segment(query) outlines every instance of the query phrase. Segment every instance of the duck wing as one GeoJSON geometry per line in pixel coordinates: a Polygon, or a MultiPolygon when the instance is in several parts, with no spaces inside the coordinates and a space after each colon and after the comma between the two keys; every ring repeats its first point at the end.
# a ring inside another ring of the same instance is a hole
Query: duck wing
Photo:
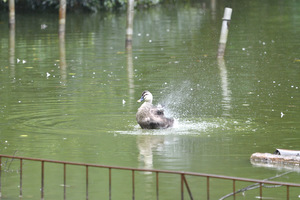
{"type": "Polygon", "coordinates": [[[159,117],[153,117],[155,118],[150,118],[150,120],[148,122],[148,127],[146,128],[153,129],[163,129],[168,128],[173,126],[174,120],[173,118],[159,117]]]}
{"type": "Polygon", "coordinates": [[[173,118],[169,118],[165,117],[164,112],[164,108],[163,110],[162,106],[155,106],[147,104],[145,104],[145,105],[139,108],[136,117],[137,121],[141,128],[146,129],[162,129],[166,128],[171,127],[173,126],[174,120],[173,118]]]}
{"type": "Polygon", "coordinates": [[[152,107],[151,112],[152,114],[157,115],[164,116],[164,109],[159,103],[159,105],[155,107],[155,106],[152,107]]]}
{"type": "Polygon", "coordinates": [[[152,116],[151,114],[150,121],[151,127],[158,128],[165,128],[172,127],[174,122],[174,120],[173,118],[169,118],[165,117],[163,108],[161,107],[156,107],[151,110],[152,116]]]}

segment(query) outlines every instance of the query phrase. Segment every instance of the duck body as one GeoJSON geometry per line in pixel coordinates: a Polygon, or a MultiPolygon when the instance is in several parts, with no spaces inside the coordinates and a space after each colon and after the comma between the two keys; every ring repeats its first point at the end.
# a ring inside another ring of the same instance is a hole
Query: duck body
{"type": "Polygon", "coordinates": [[[163,108],[160,106],[154,106],[152,103],[153,98],[152,94],[148,91],[144,91],[142,94],[142,98],[137,101],[139,102],[146,101],[139,107],[137,112],[136,115],[136,119],[138,123],[142,129],[163,129],[168,128],[173,126],[174,120],[173,118],[169,118],[165,117],[163,108]]]}

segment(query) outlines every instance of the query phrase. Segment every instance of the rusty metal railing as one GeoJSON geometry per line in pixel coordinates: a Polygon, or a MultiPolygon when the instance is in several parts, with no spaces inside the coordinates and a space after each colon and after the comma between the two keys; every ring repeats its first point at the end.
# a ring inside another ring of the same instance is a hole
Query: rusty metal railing
{"type": "Polygon", "coordinates": [[[109,184],[109,199],[112,200],[112,169],[117,170],[124,170],[132,172],[132,199],[135,199],[136,186],[135,181],[135,172],[150,172],[156,174],[156,199],[159,200],[159,174],[172,174],[180,176],[181,184],[181,199],[184,199],[184,187],[188,191],[188,195],[190,199],[194,199],[191,190],[187,181],[186,176],[202,177],[206,178],[206,193],[207,199],[210,199],[210,179],[217,179],[232,180],[232,185],[233,197],[235,200],[236,184],[237,181],[242,182],[246,182],[259,184],[259,192],[260,198],[262,198],[263,192],[263,184],[286,186],[286,199],[290,199],[290,187],[299,187],[300,189],[300,184],[292,183],[270,181],[235,177],[226,176],[209,174],[201,173],[188,172],[176,171],[163,170],[149,169],[143,169],[126,167],[110,166],[106,165],[92,164],[72,162],[61,161],[42,159],[25,157],[4,155],[0,155],[0,200],[2,195],[2,181],[3,165],[2,158],[6,158],[20,161],[20,165],[19,172],[20,176],[19,191],[20,198],[23,194],[23,186],[22,188],[23,180],[23,160],[41,162],[41,199],[44,200],[44,187],[45,163],[54,163],[63,165],[63,174],[64,184],[63,191],[64,199],[66,199],[66,165],[85,166],[86,195],[86,199],[89,199],[89,167],[104,168],[108,169],[109,184]]]}

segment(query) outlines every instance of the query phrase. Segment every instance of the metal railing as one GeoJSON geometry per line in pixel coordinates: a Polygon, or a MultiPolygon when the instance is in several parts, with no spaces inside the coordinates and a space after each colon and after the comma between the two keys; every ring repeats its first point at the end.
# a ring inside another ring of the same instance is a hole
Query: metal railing
{"type": "Polygon", "coordinates": [[[125,167],[110,166],[106,165],[92,164],[72,162],[61,161],[42,159],[25,157],[4,155],[0,155],[0,198],[1,200],[2,188],[2,183],[3,163],[2,158],[6,158],[20,161],[19,172],[20,176],[19,181],[19,194],[21,198],[23,194],[23,160],[39,162],[41,163],[41,199],[44,200],[44,192],[45,186],[44,182],[45,178],[45,163],[52,163],[59,164],[63,165],[63,191],[64,199],[66,199],[66,166],[68,165],[81,166],[85,167],[86,199],[89,199],[89,167],[100,168],[104,168],[108,169],[108,175],[109,179],[108,181],[109,199],[112,199],[112,170],[122,170],[131,171],[132,189],[132,199],[135,199],[136,186],[135,179],[135,172],[148,172],[155,173],[156,185],[156,199],[159,200],[159,174],[172,174],[180,176],[181,186],[180,190],[181,195],[181,199],[184,199],[184,193],[185,187],[188,193],[189,199],[194,199],[191,190],[187,181],[186,176],[202,177],[206,178],[206,193],[207,199],[210,199],[210,180],[215,179],[232,180],[232,195],[235,200],[236,191],[236,181],[243,182],[254,183],[258,185],[259,189],[259,196],[262,200],[263,194],[263,184],[286,186],[286,199],[290,199],[290,187],[299,187],[300,189],[300,184],[292,183],[270,181],[235,177],[226,176],[209,174],[177,171],[162,170],[150,169],[144,169],[125,167]]]}

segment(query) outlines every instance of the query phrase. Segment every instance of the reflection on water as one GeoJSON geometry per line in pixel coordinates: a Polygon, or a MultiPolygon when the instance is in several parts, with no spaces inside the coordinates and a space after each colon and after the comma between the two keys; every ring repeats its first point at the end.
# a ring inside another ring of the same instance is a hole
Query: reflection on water
{"type": "Polygon", "coordinates": [[[265,168],[274,169],[280,171],[285,171],[296,172],[300,173],[300,169],[299,165],[295,165],[279,163],[280,164],[276,163],[266,162],[267,163],[261,162],[256,162],[252,160],[251,159],[251,164],[256,167],[261,167],[265,168]]]}
{"type": "Polygon", "coordinates": [[[11,24],[10,26],[9,33],[9,60],[11,72],[10,76],[13,78],[15,77],[15,24],[11,24]]]}
{"type": "Polygon", "coordinates": [[[225,65],[225,61],[224,58],[218,58],[218,63],[220,71],[221,84],[222,90],[222,100],[223,114],[224,116],[228,116],[230,115],[229,112],[231,108],[231,91],[229,87],[229,83],[228,79],[227,70],[225,65]]]}
{"type": "Polygon", "coordinates": [[[137,139],[137,144],[139,151],[139,156],[138,160],[142,161],[144,164],[140,167],[148,169],[153,169],[153,151],[157,151],[159,148],[163,148],[164,138],[160,136],[161,137],[153,137],[150,135],[139,135],[137,139]]]}
{"type": "Polygon", "coordinates": [[[64,32],[60,32],[59,35],[59,49],[60,55],[59,53],[60,57],[60,70],[61,82],[64,86],[66,84],[67,74],[67,67],[66,58],[65,41],[65,34],[64,32]]]}
{"type": "Polygon", "coordinates": [[[135,98],[134,95],[135,88],[134,83],[134,73],[133,58],[132,49],[130,48],[128,49],[126,49],[127,66],[128,82],[129,93],[128,96],[129,94],[130,103],[133,103],[135,98]]]}

